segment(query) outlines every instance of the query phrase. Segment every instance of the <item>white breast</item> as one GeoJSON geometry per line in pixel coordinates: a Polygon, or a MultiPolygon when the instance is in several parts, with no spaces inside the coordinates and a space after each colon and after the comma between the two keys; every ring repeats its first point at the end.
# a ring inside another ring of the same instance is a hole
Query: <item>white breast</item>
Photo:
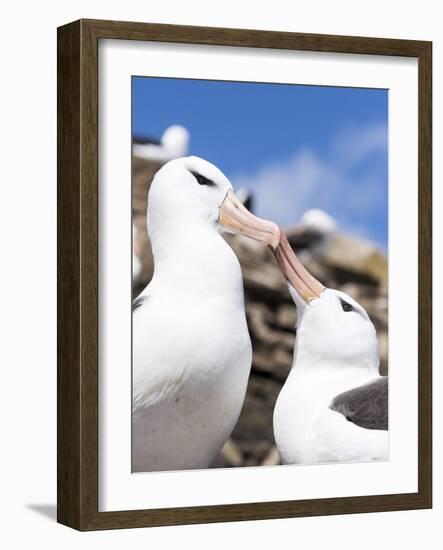
{"type": "Polygon", "coordinates": [[[233,430],[241,410],[245,395],[252,357],[251,343],[246,323],[241,275],[237,260],[226,243],[219,237],[222,244],[220,252],[223,269],[215,269],[213,273],[205,272],[206,277],[198,284],[197,276],[201,274],[187,272],[184,283],[188,289],[171,283],[179,278],[172,275],[170,281],[164,272],[144,292],[145,299],[133,316],[133,471],[144,471],[186,469],[208,467],[233,430]]]}
{"type": "Polygon", "coordinates": [[[283,463],[288,464],[307,464],[337,462],[354,462],[387,459],[389,437],[387,431],[365,429],[347,421],[345,417],[329,408],[333,398],[340,393],[366,383],[374,377],[358,368],[353,373],[349,368],[343,375],[333,371],[328,375],[326,365],[325,368],[318,368],[313,372],[299,372],[295,368],[289,376],[278,398],[274,412],[274,432],[278,449],[283,463]]]}

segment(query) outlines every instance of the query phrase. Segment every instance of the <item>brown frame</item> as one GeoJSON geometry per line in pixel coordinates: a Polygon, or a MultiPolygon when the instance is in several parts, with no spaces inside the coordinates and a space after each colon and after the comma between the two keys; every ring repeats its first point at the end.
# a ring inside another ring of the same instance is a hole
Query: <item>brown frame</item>
{"type": "Polygon", "coordinates": [[[430,508],[432,504],[432,363],[432,268],[431,244],[432,240],[432,150],[432,42],[307,34],[91,20],[80,20],[58,28],[58,433],[58,522],[80,530],[88,530],[247,520],[430,508]],[[97,229],[98,195],[97,179],[98,168],[98,40],[103,38],[345,53],[417,57],[419,69],[419,170],[419,366],[418,389],[419,398],[418,493],[306,500],[108,512],[98,512],[98,298],[97,262],[98,254],[97,229]]]}

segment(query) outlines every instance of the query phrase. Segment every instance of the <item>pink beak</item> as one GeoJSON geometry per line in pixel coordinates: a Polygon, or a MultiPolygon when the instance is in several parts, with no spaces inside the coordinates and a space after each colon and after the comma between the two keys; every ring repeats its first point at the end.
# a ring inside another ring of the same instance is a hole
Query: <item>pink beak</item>
{"type": "Polygon", "coordinates": [[[257,217],[248,211],[232,191],[228,191],[226,196],[219,209],[219,217],[218,222],[223,226],[235,233],[244,235],[267,244],[273,249],[277,247],[280,241],[280,228],[274,223],[257,217]]]}
{"type": "Polygon", "coordinates": [[[284,232],[281,232],[281,236],[279,244],[273,251],[281,270],[283,274],[299,295],[307,304],[314,299],[319,297],[325,288],[316,278],[311,275],[301,263],[293,251],[284,232]]]}
{"type": "Polygon", "coordinates": [[[220,207],[218,222],[233,232],[263,242],[270,247],[284,276],[306,303],[318,298],[325,288],[321,283],[306,270],[294,253],[283,231],[274,222],[259,218],[248,211],[232,191],[228,192],[220,207]]]}

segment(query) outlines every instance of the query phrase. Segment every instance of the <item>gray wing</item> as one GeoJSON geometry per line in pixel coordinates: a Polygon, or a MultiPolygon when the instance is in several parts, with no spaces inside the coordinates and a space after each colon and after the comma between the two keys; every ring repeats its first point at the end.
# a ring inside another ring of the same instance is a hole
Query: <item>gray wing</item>
{"type": "Polygon", "coordinates": [[[347,420],[363,428],[381,430],[388,430],[388,377],[381,377],[375,381],[365,385],[349,390],[338,395],[334,398],[330,406],[331,409],[345,416],[347,420]]]}

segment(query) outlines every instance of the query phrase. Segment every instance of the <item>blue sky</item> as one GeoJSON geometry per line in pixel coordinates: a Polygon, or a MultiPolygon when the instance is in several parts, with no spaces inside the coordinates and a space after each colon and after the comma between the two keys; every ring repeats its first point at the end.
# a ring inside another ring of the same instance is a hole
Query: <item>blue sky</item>
{"type": "Polygon", "coordinates": [[[217,165],[237,188],[246,186],[254,192],[256,214],[270,218],[284,226],[295,225],[307,208],[322,208],[336,219],[341,229],[376,241],[382,248],[387,249],[388,94],[387,90],[291,85],[132,77],[132,117],[134,134],[158,138],[169,125],[180,124],[188,128],[191,135],[190,153],[204,158],[217,165]]]}

